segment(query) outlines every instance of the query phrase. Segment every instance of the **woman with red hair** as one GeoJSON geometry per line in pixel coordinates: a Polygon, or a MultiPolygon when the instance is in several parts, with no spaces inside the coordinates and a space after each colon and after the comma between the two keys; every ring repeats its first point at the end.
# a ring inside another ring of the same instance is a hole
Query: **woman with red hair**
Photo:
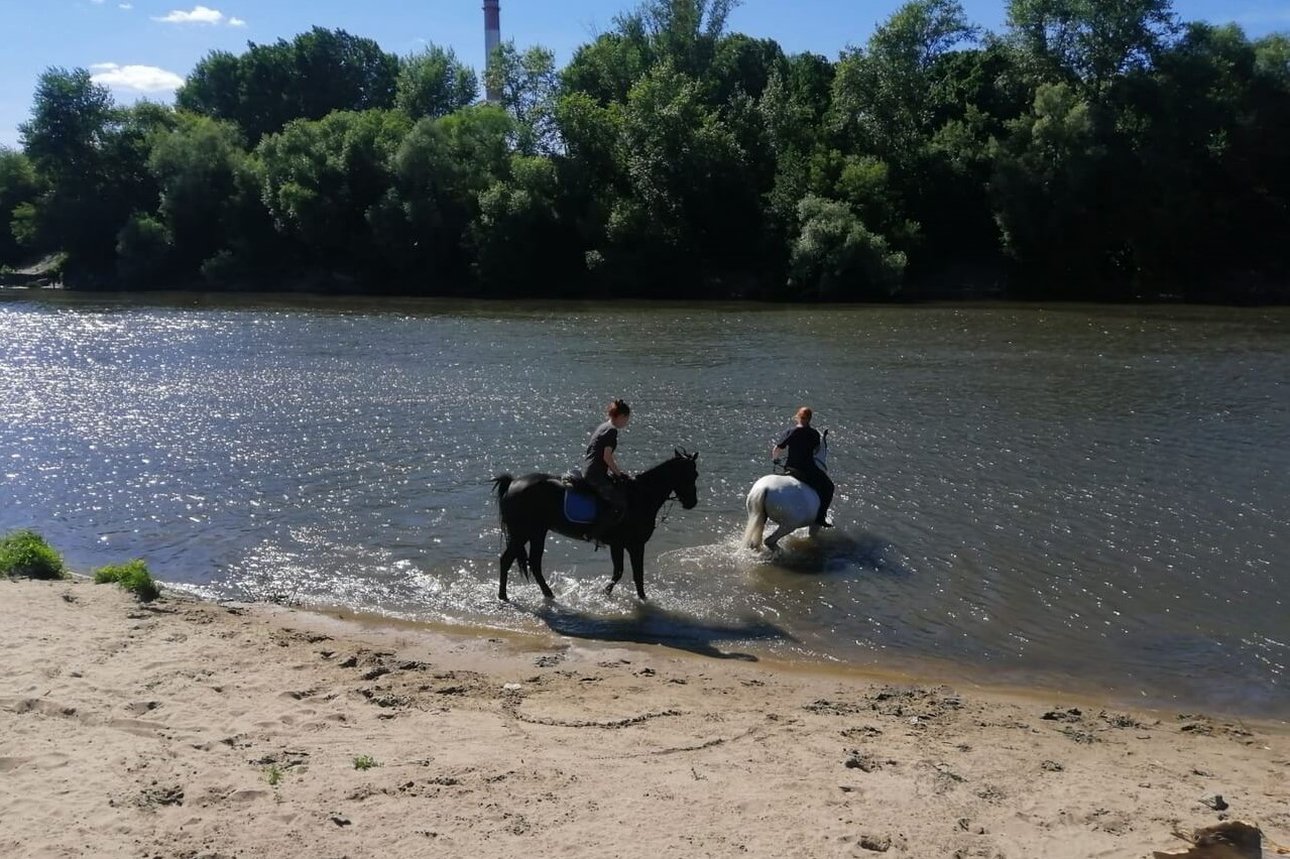
{"type": "Polygon", "coordinates": [[[820,503],[815,523],[821,527],[833,527],[825,518],[835,490],[833,482],[816,462],[815,455],[821,443],[820,433],[810,426],[813,416],[812,408],[804,406],[796,410],[796,424],[782,433],[773,444],[772,457],[778,459],[787,453],[786,467],[789,474],[812,488],[819,495],[820,503]]]}

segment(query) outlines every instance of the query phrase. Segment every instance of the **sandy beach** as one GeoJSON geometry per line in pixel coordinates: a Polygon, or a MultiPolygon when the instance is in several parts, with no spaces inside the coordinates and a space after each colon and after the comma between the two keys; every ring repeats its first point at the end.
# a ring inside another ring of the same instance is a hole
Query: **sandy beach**
{"type": "Polygon", "coordinates": [[[728,856],[1139,857],[1188,845],[1171,834],[1235,818],[1257,822],[1270,840],[1290,842],[1290,733],[1284,724],[1251,722],[1210,714],[1113,710],[1051,690],[1024,695],[975,687],[958,689],[752,661],[707,659],[665,648],[543,638],[504,639],[357,620],[277,607],[213,604],[173,595],[142,606],[127,592],[78,580],[54,583],[0,581],[4,670],[0,679],[0,855],[7,857],[453,856],[724,857],[728,856]]]}

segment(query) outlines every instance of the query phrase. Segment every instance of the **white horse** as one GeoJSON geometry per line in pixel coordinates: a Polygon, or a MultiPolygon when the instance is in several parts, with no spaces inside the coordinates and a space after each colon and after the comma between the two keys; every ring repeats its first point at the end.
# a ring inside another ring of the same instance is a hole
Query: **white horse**
{"type": "MultiPolygon", "coordinates": [[[[821,527],[816,522],[820,501],[818,493],[808,485],[789,475],[769,474],[758,479],[749,492],[746,501],[748,516],[743,542],[748,548],[756,549],[762,545],[765,526],[768,519],[773,520],[779,526],[772,534],[764,539],[765,546],[773,550],[777,548],[778,541],[793,531],[809,525],[809,535],[814,538],[821,527]]],[[[814,457],[821,470],[826,470],[828,430],[825,430],[814,457]]]]}

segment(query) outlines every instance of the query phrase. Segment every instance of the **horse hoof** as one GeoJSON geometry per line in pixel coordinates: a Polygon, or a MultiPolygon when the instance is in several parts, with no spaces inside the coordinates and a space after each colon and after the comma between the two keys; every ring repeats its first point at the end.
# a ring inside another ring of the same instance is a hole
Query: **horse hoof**
{"type": "Polygon", "coordinates": [[[609,584],[604,587],[603,592],[606,596],[612,595],[613,590],[615,585],[609,584]]]}

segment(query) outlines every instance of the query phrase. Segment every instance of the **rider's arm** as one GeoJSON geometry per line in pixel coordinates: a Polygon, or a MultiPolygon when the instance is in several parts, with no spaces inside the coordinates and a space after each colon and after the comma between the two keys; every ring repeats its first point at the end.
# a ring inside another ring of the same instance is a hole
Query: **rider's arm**
{"type": "Polygon", "coordinates": [[[625,472],[617,465],[613,448],[606,447],[603,452],[603,458],[609,472],[616,476],[622,476],[625,472]]]}
{"type": "Polygon", "coordinates": [[[772,445],[772,458],[773,460],[781,458],[785,454],[787,449],[783,447],[772,445]]]}

